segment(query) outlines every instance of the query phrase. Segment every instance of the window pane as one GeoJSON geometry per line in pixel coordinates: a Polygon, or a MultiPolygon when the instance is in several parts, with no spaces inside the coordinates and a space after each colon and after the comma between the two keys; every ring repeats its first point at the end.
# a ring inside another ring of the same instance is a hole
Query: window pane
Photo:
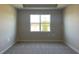
{"type": "Polygon", "coordinates": [[[50,24],[41,24],[41,31],[48,32],[50,31],[50,24]]]}
{"type": "Polygon", "coordinates": [[[41,23],[50,23],[50,15],[41,15],[41,23]]]}
{"type": "Polygon", "coordinates": [[[31,32],[34,31],[40,31],[40,25],[38,24],[31,24],[31,32]]]}
{"type": "Polygon", "coordinates": [[[30,15],[30,22],[33,23],[40,23],[40,15],[30,15]]]}

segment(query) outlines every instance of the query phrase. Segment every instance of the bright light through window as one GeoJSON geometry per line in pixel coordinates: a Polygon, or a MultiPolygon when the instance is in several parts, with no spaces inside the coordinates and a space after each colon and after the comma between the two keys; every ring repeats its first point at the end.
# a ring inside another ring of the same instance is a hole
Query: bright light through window
{"type": "Polygon", "coordinates": [[[40,15],[30,15],[31,23],[40,23],[40,15]]]}
{"type": "Polygon", "coordinates": [[[40,27],[39,24],[31,24],[31,31],[40,31],[40,27]]]}
{"type": "Polygon", "coordinates": [[[50,15],[30,15],[30,31],[33,32],[37,32],[41,31],[42,32],[50,32],[50,15]]]}
{"type": "Polygon", "coordinates": [[[50,15],[41,15],[41,23],[50,23],[50,15]]]}

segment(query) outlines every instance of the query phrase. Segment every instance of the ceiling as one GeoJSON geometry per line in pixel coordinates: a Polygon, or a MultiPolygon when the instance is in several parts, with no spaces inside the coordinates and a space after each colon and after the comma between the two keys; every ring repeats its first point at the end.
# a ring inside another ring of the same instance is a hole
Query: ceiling
{"type": "Polygon", "coordinates": [[[61,9],[69,5],[67,4],[11,4],[12,6],[18,9],[61,9]]]}

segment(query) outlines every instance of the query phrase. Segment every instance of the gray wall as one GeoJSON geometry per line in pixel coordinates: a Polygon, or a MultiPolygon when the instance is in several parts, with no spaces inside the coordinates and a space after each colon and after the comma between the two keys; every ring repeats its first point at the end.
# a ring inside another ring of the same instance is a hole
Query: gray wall
{"type": "Polygon", "coordinates": [[[18,28],[17,32],[19,33],[17,33],[18,41],[62,41],[62,11],[60,10],[18,10],[18,28]],[[30,32],[30,14],[51,14],[51,32],[30,32]]]}
{"type": "Polygon", "coordinates": [[[15,36],[16,32],[15,34],[16,30],[16,11],[12,6],[8,5],[0,5],[0,53],[4,52],[6,50],[12,45],[15,43],[15,36]]]}
{"type": "Polygon", "coordinates": [[[68,6],[66,9],[65,7],[64,14],[64,35],[65,43],[71,47],[72,48],[79,53],[79,5],[72,5],[68,6]]]}

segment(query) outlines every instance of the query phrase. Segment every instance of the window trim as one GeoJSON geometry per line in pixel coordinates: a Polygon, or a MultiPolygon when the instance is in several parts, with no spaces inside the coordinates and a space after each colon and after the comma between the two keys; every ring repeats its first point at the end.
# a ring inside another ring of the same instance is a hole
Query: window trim
{"type": "MultiPolygon", "coordinates": [[[[39,24],[39,28],[40,26],[39,31],[32,31],[30,30],[30,32],[51,32],[51,14],[30,14],[30,16],[33,15],[40,15],[40,20],[39,18],[40,22],[38,23],[31,23],[30,21],[30,28],[31,30],[31,24],[39,24]],[[48,23],[41,23],[41,15],[50,15],[50,22],[48,23]],[[50,31],[42,31],[41,28],[41,24],[49,24],[50,25],[49,28],[50,26],[50,31]]],[[[30,20],[31,22],[31,19],[30,20]]]]}

